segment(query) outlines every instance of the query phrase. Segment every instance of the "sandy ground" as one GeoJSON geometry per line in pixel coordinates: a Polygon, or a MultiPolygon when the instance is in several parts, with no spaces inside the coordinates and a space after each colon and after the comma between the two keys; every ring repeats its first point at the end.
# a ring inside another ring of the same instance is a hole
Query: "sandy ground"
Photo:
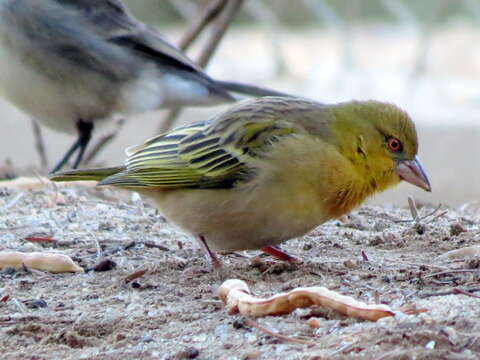
{"type": "MultiPolygon", "coordinates": [[[[428,311],[419,315],[400,315],[373,323],[351,319],[320,309],[297,310],[290,315],[257,319],[259,323],[271,330],[292,338],[308,340],[312,346],[283,341],[245,325],[243,316],[227,314],[215,292],[223,280],[211,270],[196,245],[161,221],[155,209],[129,193],[80,187],[55,190],[49,185],[43,189],[32,191],[0,189],[0,210],[2,214],[0,250],[53,251],[69,255],[87,270],[103,259],[114,261],[117,266],[107,271],[54,275],[46,273],[4,270],[0,272],[0,299],[8,294],[9,300],[0,303],[0,345],[3,359],[252,359],[476,359],[480,356],[479,298],[450,293],[453,289],[478,290],[480,275],[478,258],[439,259],[440,255],[450,250],[479,244],[480,236],[480,213],[478,208],[470,207],[461,211],[450,208],[446,214],[430,217],[418,223],[396,221],[412,219],[409,211],[391,206],[366,206],[355,211],[344,222],[333,221],[321,226],[304,238],[288,241],[281,248],[303,259],[303,264],[293,265],[275,261],[268,257],[255,258],[257,252],[223,255],[221,259],[229,276],[245,279],[256,295],[264,296],[302,286],[323,286],[366,302],[381,302],[395,308],[410,303],[428,311]],[[30,236],[51,237],[59,243],[43,245],[24,240],[30,236]],[[127,286],[124,282],[125,277],[142,268],[146,274],[127,286]],[[320,327],[312,330],[307,323],[308,318],[317,318],[320,327]]],[[[420,208],[420,215],[430,214],[434,208],[427,206],[420,208]]]]}

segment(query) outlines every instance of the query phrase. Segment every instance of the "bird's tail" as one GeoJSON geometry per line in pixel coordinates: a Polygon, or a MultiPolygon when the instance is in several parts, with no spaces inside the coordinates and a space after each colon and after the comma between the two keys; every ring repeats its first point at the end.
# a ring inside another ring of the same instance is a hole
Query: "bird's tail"
{"type": "Polygon", "coordinates": [[[267,96],[292,97],[292,95],[285,93],[273,90],[246,84],[235,82],[215,80],[216,83],[225,89],[232,92],[250,96],[260,97],[267,96]]]}
{"type": "Polygon", "coordinates": [[[72,170],[61,172],[56,173],[49,175],[49,179],[53,181],[59,182],[78,181],[100,181],[110,176],[125,170],[125,166],[116,167],[93,169],[86,169],[72,170]]]}

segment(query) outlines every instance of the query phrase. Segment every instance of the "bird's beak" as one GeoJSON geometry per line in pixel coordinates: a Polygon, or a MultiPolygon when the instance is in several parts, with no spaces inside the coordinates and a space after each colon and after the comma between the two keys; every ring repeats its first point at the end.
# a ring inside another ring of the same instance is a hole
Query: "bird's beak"
{"type": "Polygon", "coordinates": [[[419,159],[415,156],[414,160],[402,160],[397,163],[395,170],[397,174],[401,179],[419,187],[429,192],[431,191],[431,186],[427,176],[419,159]]]}

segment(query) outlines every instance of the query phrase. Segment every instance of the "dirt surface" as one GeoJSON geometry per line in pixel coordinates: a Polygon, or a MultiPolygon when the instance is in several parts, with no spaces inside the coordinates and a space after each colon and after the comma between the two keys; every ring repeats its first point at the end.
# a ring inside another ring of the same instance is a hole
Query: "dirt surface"
{"type": "MultiPolygon", "coordinates": [[[[290,337],[310,341],[312,345],[283,341],[245,324],[243,316],[227,314],[215,292],[223,280],[219,274],[212,271],[196,245],[162,221],[155,209],[130,193],[79,187],[56,190],[49,184],[43,189],[32,191],[0,189],[0,250],[51,251],[69,255],[88,270],[105,258],[115,262],[116,267],[104,266],[103,271],[92,270],[82,274],[51,274],[34,271],[5,269],[0,272],[0,346],[3,359],[280,359],[477,359],[480,355],[480,299],[462,294],[444,294],[456,289],[479,289],[480,261],[474,258],[438,259],[440,255],[450,250],[480,244],[480,218],[478,208],[451,209],[445,214],[442,209],[418,223],[395,221],[399,219],[411,219],[410,210],[392,207],[362,207],[343,220],[331,221],[303,238],[289,241],[281,248],[305,260],[303,264],[290,264],[279,262],[255,252],[223,255],[221,259],[228,276],[246,280],[255,295],[265,296],[303,286],[322,286],[366,302],[381,302],[397,308],[410,302],[429,311],[418,315],[400,315],[373,323],[352,319],[321,309],[298,310],[287,316],[271,317],[255,320],[270,330],[290,337]],[[58,242],[43,244],[24,240],[28,237],[53,238],[58,242]],[[126,284],[125,277],[139,270],[147,270],[146,274],[126,284]],[[313,317],[318,319],[319,327],[312,330],[306,321],[313,317]]],[[[420,216],[432,213],[434,206],[419,206],[420,216]]]]}

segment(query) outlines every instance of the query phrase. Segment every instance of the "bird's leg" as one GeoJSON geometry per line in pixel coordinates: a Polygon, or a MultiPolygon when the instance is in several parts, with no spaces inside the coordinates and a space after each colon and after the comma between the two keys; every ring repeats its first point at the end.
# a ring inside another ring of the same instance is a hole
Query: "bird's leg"
{"type": "Polygon", "coordinates": [[[85,151],[86,147],[90,141],[93,128],[93,123],[82,121],[84,120],[79,120],[76,125],[78,132],[78,137],[74,143],[63,157],[51,171],[50,174],[52,174],[62,169],[79,147],[80,150],[76,160],[75,161],[73,168],[77,168],[82,159],[83,155],[85,151]]]}
{"type": "Polygon", "coordinates": [[[218,269],[222,267],[222,265],[216,254],[210,250],[203,235],[199,235],[198,237],[198,241],[204,253],[207,258],[211,263],[213,267],[218,269]]]}
{"type": "Polygon", "coordinates": [[[277,247],[271,246],[267,246],[269,247],[265,247],[261,248],[261,251],[265,252],[273,257],[283,261],[286,261],[292,263],[298,263],[303,262],[298,258],[288,254],[277,247]]]}
{"type": "Polygon", "coordinates": [[[56,173],[58,171],[65,165],[73,154],[78,148],[80,145],[80,139],[78,138],[59,162],[57,164],[50,172],[50,174],[56,173]]]}
{"type": "Polygon", "coordinates": [[[79,140],[79,151],[76,159],[74,163],[73,168],[74,169],[78,168],[82,160],[87,146],[91,139],[93,128],[94,126],[92,122],[86,122],[80,119],[77,123],[77,127],[79,135],[78,142],[79,140]]]}

